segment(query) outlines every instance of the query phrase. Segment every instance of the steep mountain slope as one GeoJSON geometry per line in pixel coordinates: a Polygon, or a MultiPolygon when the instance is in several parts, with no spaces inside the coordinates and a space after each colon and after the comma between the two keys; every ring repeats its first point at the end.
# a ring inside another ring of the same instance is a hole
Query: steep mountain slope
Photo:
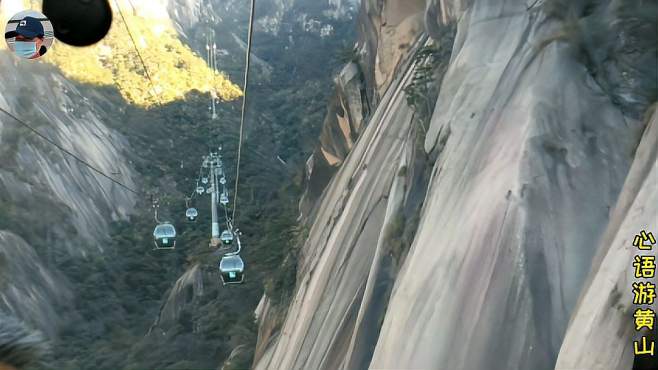
{"type": "Polygon", "coordinates": [[[524,2],[498,4],[475,2],[467,9],[458,26],[460,32],[451,63],[425,143],[425,151],[440,151],[421,224],[396,286],[371,366],[377,368],[406,366],[416,368],[439,366],[452,369],[496,368],[550,369],[595,250],[596,242],[607,224],[608,210],[614,204],[628,167],[640,128],[638,124],[624,125],[624,117],[594,85],[586,69],[574,60],[565,46],[555,42],[538,51],[535,46],[551,35],[541,12],[529,12],[524,2]],[[437,332],[434,342],[422,339],[437,332]]]}
{"type": "MultiPolygon", "coordinates": [[[[634,255],[647,254],[632,245],[633,237],[644,231],[649,232],[658,228],[658,185],[658,165],[656,161],[658,146],[658,117],[654,111],[645,129],[630,170],[616,206],[611,215],[608,227],[602,239],[588,279],[574,312],[559,353],[556,369],[597,369],[601,368],[616,369],[630,369],[633,365],[633,347],[628,344],[640,340],[641,336],[651,335],[650,331],[636,332],[628,324],[635,308],[633,304],[632,283],[636,281],[632,267],[634,255]]],[[[645,306],[656,310],[656,304],[645,306]]]]}
{"type": "MultiPolygon", "coordinates": [[[[309,236],[302,248],[295,295],[280,330],[271,329],[271,317],[261,316],[261,357],[256,359],[256,369],[358,369],[553,369],[561,349],[560,368],[607,368],[595,353],[619,348],[622,339],[586,344],[589,355],[577,360],[586,338],[623,325],[624,355],[611,360],[628,366],[632,320],[619,321],[622,314],[603,328],[592,326],[587,314],[596,306],[602,321],[617,305],[595,306],[614,292],[609,280],[615,281],[630,259],[613,257],[615,270],[598,271],[585,283],[596,252],[611,244],[598,244],[608,227],[611,241],[619,224],[630,234],[630,227],[655,227],[656,209],[649,207],[640,214],[610,216],[626,180],[628,189],[622,199],[633,199],[639,179],[625,180],[634,157],[645,168],[654,167],[657,159],[646,143],[636,152],[645,124],[639,119],[655,97],[656,34],[643,32],[656,26],[656,20],[641,14],[655,9],[641,2],[626,2],[428,1],[424,12],[426,32],[441,44],[452,24],[458,28],[446,73],[434,75],[441,90],[423,144],[414,141],[412,113],[400,91],[409,85],[414,63],[382,68],[382,61],[397,60],[378,57],[397,36],[395,32],[373,33],[385,27],[387,9],[410,9],[411,1],[362,2],[361,60],[366,91],[385,91],[367,119],[367,126],[346,156],[333,161],[339,168],[315,205],[302,205],[311,215],[309,236]],[[418,150],[427,155],[432,171],[426,186],[418,186],[418,173],[408,168],[418,150]],[[576,306],[583,287],[590,284],[595,300],[576,306]],[[579,313],[563,346],[568,323],[574,311],[579,313]],[[410,209],[419,214],[420,220],[409,221],[410,209]],[[410,205],[420,196],[423,210],[410,205]]],[[[658,178],[646,175],[644,197],[658,186],[658,178]]],[[[629,286],[625,290],[623,307],[628,307],[629,286]]],[[[405,20],[393,22],[405,33],[405,20]]],[[[324,131],[345,126],[339,120],[324,131]]],[[[618,236],[617,244],[633,235],[618,236]]]]}
{"type": "MultiPolygon", "coordinates": [[[[135,204],[134,196],[107,180],[95,176],[79,163],[55,149],[3,114],[1,120],[0,191],[2,243],[3,276],[12,278],[2,283],[4,287],[0,292],[4,308],[36,324],[48,333],[53,334],[58,323],[54,310],[61,304],[67,305],[69,293],[66,281],[57,271],[56,261],[68,256],[83,257],[103,251],[103,243],[107,238],[111,221],[125,219],[135,204]]],[[[127,141],[104,123],[107,112],[98,105],[78,105],[77,102],[95,100],[93,96],[85,96],[71,83],[49,66],[17,63],[14,57],[3,52],[0,56],[0,68],[14,73],[0,73],[0,84],[3,92],[0,99],[3,108],[35,124],[37,129],[65,148],[86,158],[108,173],[120,173],[123,182],[134,187],[133,172],[124,156],[127,141]],[[83,120],[85,125],[74,124],[83,120]]]]}
{"type": "MultiPolygon", "coordinates": [[[[239,110],[239,103],[218,102],[216,120],[209,119],[208,72],[202,68],[208,31],[215,31],[219,68],[240,79],[244,61],[241,39],[246,35],[248,8],[243,2],[218,1],[200,3],[183,1],[135,2],[135,13],[126,2],[120,2],[132,29],[171,23],[182,35],[167,33],[165,46],[196,70],[182,77],[162,55],[160,64],[145,52],[150,75],[156,80],[167,72],[169,95],[157,104],[131,43],[109,38],[110,46],[79,50],[78,58],[47,59],[29,64],[1,51],[2,70],[16,73],[0,73],[1,105],[52,138],[134,189],[159,196],[163,216],[177,223],[180,249],[172,254],[152,251],[153,213],[148,195],[133,196],[94,176],[90,172],[2,114],[0,161],[2,167],[0,201],[0,309],[15,314],[48,334],[53,346],[53,366],[64,369],[171,368],[242,368],[251,362],[256,338],[253,313],[264,290],[273,296],[291,289],[290,262],[280,268],[290,254],[289,245],[294,236],[298,171],[314,146],[328,93],[321,88],[329,83],[344,43],[351,44],[352,15],[348,2],[290,2],[278,17],[281,22],[293,21],[278,35],[263,27],[256,27],[254,53],[268,68],[256,63],[252,76],[242,167],[239,217],[245,245],[244,258],[248,267],[247,283],[236,289],[221,288],[217,272],[218,255],[208,250],[208,211],[206,202],[199,202],[200,219],[196,225],[183,224],[184,197],[195,184],[199,159],[211,145],[223,144],[226,164],[234,174],[239,110]],[[98,61],[109,54],[120,57],[119,64],[101,64],[109,69],[101,72],[98,61]],[[113,77],[123,83],[107,85],[113,77]]],[[[148,33],[139,44],[157,42],[148,33]]],[[[270,15],[262,7],[256,19],[270,15]]]]}
{"type": "MultiPolygon", "coordinates": [[[[365,312],[368,307],[361,302],[369,275],[371,266],[376,255],[381,253],[383,239],[382,227],[394,217],[405,197],[405,176],[398,176],[407,167],[413,153],[405,150],[405,143],[415,140],[411,130],[412,111],[403,104],[404,97],[399,84],[398,88],[383,97],[382,102],[389,102],[398,109],[383,109],[374,113],[373,119],[381,119],[380,124],[368,126],[362,134],[357,145],[331,182],[319,205],[318,212],[300,257],[298,288],[288,315],[296,319],[284,322],[281,334],[269,353],[265,355],[258,368],[335,368],[341,364],[332,357],[326,355],[337,351],[342,354],[350,345],[351,334],[361,307],[365,312]]],[[[376,301],[364,319],[372,320],[377,305],[376,301]]],[[[404,82],[408,82],[413,74],[409,70],[403,77],[404,82]]]]}
{"type": "MultiPolygon", "coordinates": [[[[54,339],[56,367],[65,369],[170,368],[246,368],[251,362],[256,369],[598,369],[630,367],[633,336],[630,299],[631,238],[643,228],[656,233],[656,116],[642,120],[656,96],[656,22],[646,1],[540,0],[362,0],[358,22],[360,41],[352,48],[351,1],[271,0],[258,7],[252,93],[248,109],[239,216],[246,244],[247,282],[235,290],[218,286],[216,254],[208,250],[207,205],[201,204],[198,224],[179,224],[179,252],[166,254],[150,251],[153,222],[149,199],[130,195],[55,150],[4,115],[0,114],[0,309],[25,319],[54,339]],[[329,88],[331,72],[337,72],[333,90],[329,88]],[[306,163],[305,177],[296,173],[306,163]]],[[[164,105],[155,104],[145,77],[131,70],[111,75],[128,77],[127,90],[67,79],[56,67],[73,68],[71,64],[22,63],[0,50],[0,72],[0,104],[48,135],[130,186],[159,194],[166,217],[177,221],[184,211],[183,197],[194,184],[199,157],[221,140],[229,166],[235,164],[239,104],[218,104],[218,120],[209,119],[207,84],[184,83],[171,91],[164,105]]],[[[209,39],[217,44],[219,65],[235,81],[242,71],[246,8],[239,0],[204,1],[164,0],[137,8],[177,29],[166,44],[191,57],[199,76],[209,76],[199,63],[209,39]]]]}
{"type": "MultiPolygon", "coordinates": [[[[303,221],[310,223],[309,236],[301,248],[297,270],[298,289],[293,296],[287,319],[277,329],[278,313],[269,305],[267,296],[262,302],[265,308],[259,315],[261,328],[255,368],[336,368],[342,365],[350,368],[367,366],[380,319],[383,314],[400,257],[415,226],[427,178],[426,157],[417,150],[422,135],[403,90],[416,76],[417,61],[406,52],[404,57],[392,58],[386,68],[401,71],[392,82],[387,92],[380,97],[376,91],[367,92],[368,71],[353,63],[347,65],[336,79],[336,96],[332,98],[322,132],[320,145],[307,164],[306,194],[301,203],[303,221]],[[369,114],[371,99],[382,100],[375,111],[369,114]],[[308,208],[321,192],[321,197],[313,209],[308,208]],[[337,169],[336,173],[327,186],[326,179],[337,169]],[[344,353],[354,353],[342,364],[344,353]]],[[[405,50],[415,50],[425,42],[416,40],[419,35],[405,29],[395,36],[405,50]]],[[[417,6],[404,8],[411,11],[405,16],[417,20],[422,12],[417,6]]],[[[360,43],[357,52],[368,58],[369,50],[360,43]]],[[[388,46],[383,42],[381,53],[383,59],[387,59],[388,46]]],[[[376,41],[370,47],[378,53],[379,48],[376,41]]]]}

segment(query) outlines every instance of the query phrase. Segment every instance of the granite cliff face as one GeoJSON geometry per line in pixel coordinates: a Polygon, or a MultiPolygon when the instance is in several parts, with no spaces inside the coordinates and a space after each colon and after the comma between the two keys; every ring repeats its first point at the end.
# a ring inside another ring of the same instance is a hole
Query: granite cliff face
{"type": "MultiPolygon", "coordinates": [[[[251,269],[245,295],[237,295],[217,287],[215,256],[160,257],[137,249],[121,254],[105,243],[114,230],[120,247],[149,245],[150,214],[134,221],[135,225],[120,223],[138,211],[136,197],[90,172],[0,113],[0,309],[21,317],[53,338],[61,334],[62,321],[75,319],[74,300],[83,294],[115,316],[104,322],[91,304],[83,326],[85,336],[62,334],[81,341],[112,337],[92,348],[114,355],[104,359],[85,352],[85,360],[107,369],[141,365],[191,367],[211,364],[229,369],[252,358],[255,369],[583,369],[629,369],[633,361],[632,292],[633,237],[643,229],[658,235],[658,200],[656,96],[656,8],[645,1],[479,0],[328,0],[319,11],[312,0],[274,0],[259,8],[256,33],[266,41],[255,49],[256,96],[277,95],[274,50],[317,43],[331,33],[328,20],[350,21],[352,6],[359,6],[358,41],[345,57],[347,63],[337,72],[317,146],[307,162],[299,218],[302,241],[297,258],[296,285],[290,302],[265,294],[255,312],[259,325],[256,349],[249,348],[250,309],[258,300],[266,272],[251,269]],[[121,322],[130,310],[141,313],[129,330],[110,331],[111,323],[121,322]],[[57,266],[73,267],[85,290],[78,291],[57,266]],[[83,270],[89,260],[103,268],[83,270]]],[[[165,164],[133,163],[134,150],[112,121],[129,107],[100,90],[72,82],[47,63],[24,64],[0,50],[0,70],[16,73],[0,73],[0,106],[31,123],[50,138],[135,189],[146,172],[157,179],[165,164]]],[[[245,9],[234,0],[218,0],[209,4],[185,0],[169,0],[138,7],[137,13],[156,9],[161,18],[171,22],[185,44],[202,56],[214,25],[219,62],[232,78],[241,72],[245,9]]],[[[303,114],[282,118],[286,112],[254,107],[252,133],[269,127],[275,152],[281,149],[303,114]]],[[[248,267],[268,266],[252,245],[280,245],[282,236],[257,235],[263,222],[260,207],[253,221],[248,267]]],[[[173,141],[134,121],[135,140],[173,147],[173,141]]],[[[183,227],[190,249],[207,250],[204,232],[183,227]]],[[[182,107],[176,101],[164,112],[194,114],[207,106],[182,107]]],[[[80,355],[75,347],[64,365],[75,369],[80,355]]],[[[194,131],[195,119],[179,119],[180,130],[194,131]]],[[[175,192],[176,182],[167,177],[167,191],[175,192]]],[[[180,135],[187,148],[200,144],[180,135]]],[[[305,65],[299,63],[289,70],[291,76],[305,65]]],[[[136,121],[151,114],[134,111],[136,121]]],[[[257,186],[270,186],[263,174],[257,186]]],[[[304,94],[317,85],[300,85],[304,94]]]]}
{"type": "Polygon", "coordinates": [[[358,23],[360,39],[353,51],[353,60],[345,66],[335,79],[335,93],[330,102],[320,137],[320,144],[307,162],[306,175],[306,192],[300,203],[300,215],[303,219],[308,213],[337,167],[341,165],[369,120],[371,109],[376,106],[384,91],[391,83],[396,73],[403,73],[401,69],[422,30],[424,0],[395,3],[368,1],[362,1],[358,23]]]}
{"type": "MultiPolygon", "coordinates": [[[[633,268],[634,256],[648,253],[639,250],[632,244],[634,237],[644,231],[656,230],[658,226],[658,187],[656,186],[658,166],[656,165],[658,129],[658,118],[654,110],[650,117],[634,156],[633,162],[605,232],[602,237],[587,280],[583,287],[578,303],[574,310],[558,356],[556,369],[587,369],[591,368],[630,369],[633,364],[633,347],[628,344],[641,339],[647,332],[638,333],[628,324],[637,307],[633,303],[632,283],[636,281],[633,268]]],[[[650,307],[656,311],[656,304],[642,307],[650,307]]]]}
{"type": "Polygon", "coordinates": [[[642,15],[656,9],[640,2],[487,1],[393,1],[361,2],[358,80],[346,78],[355,65],[348,65],[337,79],[337,93],[326,121],[319,148],[308,163],[307,180],[309,187],[301,208],[311,231],[300,252],[296,292],[280,328],[272,329],[272,319],[260,312],[261,332],[256,369],[350,369],[361,368],[384,369],[629,369],[632,362],[631,278],[631,239],[642,228],[655,231],[658,214],[650,204],[658,184],[655,171],[654,121],[641,119],[655,98],[656,33],[643,32],[656,25],[656,20],[642,15]],[[429,35],[436,45],[451,41],[446,73],[436,72],[434,85],[441,89],[427,127],[418,124],[406,95],[424,63],[414,56],[429,35]],[[360,99],[345,99],[345,81],[355,81],[350,91],[365,90],[360,99]],[[343,111],[358,112],[341,121],[343,111]],[[456,27],[454,42],[447,35],[456,27]]]}
{"type": "MultiPolygon", "coordinates": [[[[107,240],[110,222],[126,218],[135,204],[135,196],[107,180],[96,176],[79,163],[55,149],[3,114],[0,118],[0,139],[2,146],[0,157],[0,198],[2,214],[2,236],[0,240],[0,260],[4,263],[0,305],[36,325],[48,333],[53,334],[58,323],[54,311],[70,299],[66,281],[54,267],[54,260],[68,258],[84,258],[90,255],[103,252],[103,242],[107,240]]],[[[134,187],[133,172],[125,155],[126,139],[103,123],[108,108],[90,103],[99,97],[85,96],[71,83],[49,66],[17,64],[14,56],[4,53],[0,57],[0,69],[16,72],[0,74],[0,84],[3,92],[0,96],[1,107],[30,122],[41,132],[51,138],[60,146],[85,158],[107,173],[116,173],[125,184],[134,187]],[[87,101],[87,105],[78,105],[82,101],[87,101]]]]}

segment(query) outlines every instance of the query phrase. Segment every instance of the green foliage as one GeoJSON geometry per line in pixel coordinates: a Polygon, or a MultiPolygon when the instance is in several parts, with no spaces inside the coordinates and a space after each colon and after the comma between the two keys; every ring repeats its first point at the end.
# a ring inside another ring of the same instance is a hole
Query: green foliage
{"type": "Polygon", "coordinates": [[[178,230],[177,250],[168,252],[153,251],[151,235],[154,224],[148,197],[138,199],[137,212],[127,221],[113,222],[111,238],[103,247],[105,253],[92,255],[88,259],[66,256],[57,261],[58,266],[72,284],[76,297],[56,347],[55,367],[63,369],[217,369],[237,347],[241,348],[227,365],[227,369],[245,369],[251,367],[257,335],[253,313],[264,291],[284,312],[296,284],[297,254],[301,243],[308,235],[308,228],[296,225],[297,204],[301,191],[293,181],[302,170],[304,161],[314,148],[330,90],[332,65],[326,63],[345,35],[346,25],[335,24],[336,36],[326,39],[296,30],[293,51],[282,53],[281,41],[268,34],[255,35],[255,52],[273,65],[273,74],[266,79],[255,70],[252,81],[258,81],[250,92],[245,140],[243,149],[237,219],[245,249],[242,255],[246,265],[246,283],[240,286],[222,287],[217,272],[218,256],[208,249],[210,210],[205,198],[195,203],[200,214],[196,224],[184,224],[185,197],[195,185],[199,161],[209,148],[222,144],[228,174],[235,174],[238,131],[239,103],[223,103],[218,106],[218,120],[209,120],[206,95],[194,91],[163,106],[144,108],[137,105],[126,106],[122,91],[81,84],[78,89],[100,98],[91,102],[107,109],[107,120],[130,141],[130,158],[139,176],[141,190],[158,195],[162,219],[173,220],[178,230]],[[158,316],[161,305],[175,281],[184,271],[197,263],[203,271],[204,295],[195,297],[190,292],[177,321],[152,327],[158,316]],[[288,163],[283,166],[277,155],[288,163]]]}
{"type": "Polygon", "coordinates": [[[426,105],[430,104],[429,99],[429,92],[431,87],[435,82],[435,71],[438,66],[439,60],[439,49],[432,45],[419,48],[414,56],[414,60],[416,67],[412,81],[404,90],[407,96],[407,104],[416,110],[423,109],[427,109],[426,105]]]}
{"type": "MultiPolygon", "coordinates": [[[[191,46],[183,45],[170,29],[157,39],[147,23],[127,14],[133,33],[143,35],[149,47],[140,49],[153,79],[161,85],[163,105],[156,104],[140,64],[118,17],[108,39],[90,48],[75,50],[60,44],[45,62],[57,65],[89,102],[74,102],[95,107],[93,114],[128,139],[127,159],[131,161],[138,189],[159,196],[162,218],[175,222],[179,236],[176,251],[152,251],[153,214],[148,196],[138,197],[136,208],[130,219],[110,223],[110,237],[100,245],[69,245],[78,241],[72,224],[72,210],[40,194],[38,186],[28,200],[9,199],[6,189],[0,188],[0,228],[15,232],[35,247],[37,253],[57,252],[49,266],[63,274],[76,296],[65,309],[58,308],[63,323],[54,346],[53,369],[215,369],[233,353],[228,369],[250,368],[258,335],[253,313],[264,291],[272,300],[275,312],[285,312],[296,283],[297,254],[308,233],[308,226],[297,226],[297,204],[301,191],[293,179],[301,177],[304,161],[314,149],[331,89],[332,72],[340,67],[334,52],[352,41],[352,21],[321,18],[322,23],[332,25],[336,33],[328,38],[301,30],[296,19],[299,8],[284,17],[282,25],[294,25],[277,35],[256,31],[253,52],[272,66],[272,73],[266,74],[254,62],[248,103],[237,218],[243,234],[246,283],[237,287],[221,287],[217,271],[218,255],[208,248],[210,210],[205,200],[196,203],[200,213],[197,224],[184,224],[185,199],[195,184],[199,161],[209,148],[223,144],[228,174],[235,174],[240,101],[233,101],[241,92],[223,75],[212,75],[192,50],[206,50],[194,44],[194,37],[207,33],[207,23],[189,32],[191,46]],[[204,295],[195,296],[188,290],[178,319],[155,326],[163,302],[180,275],[196,264],[203,272],[204,295]],[[207,90],[215,89],[225,101],[218,105],[218,120],[209,119],[207,90]],[[62,235],[48,236],[52,220],[58,221],[62,235]],[[113,58],[100,61],[99,54],[110,46],[113,58]],[[86,252],[86,256],[67,252],[70,247],[86,252]]],[[[241,77],[244,51],[236,45],[231,49],[231,34],[246,35],[246,14],[211,25],[218,36],[218,42],[230,52],[218,65],[236,82],[241,77]]],[[[26,176],[14,168],[13,156],[23,139],[47,154],[56,151],[33,137],[21,127],[3,130],[2,168],[15,173],[17,177],[26,176]]],[[[47,127],[43,112],[27,110],[22,118],[38,127],[47,127]]],[[[306,12],[317,12],[327,5],[311,1],[300,1],[306,12]]],[[[31,106],[29,91],[16,98],[20,106],[31,106]]]]}
{"type": "Polygon", "coordinates": [[[343,46],[338,52],[338,61],[343,64],[352,63],[359,63],[360,57],[358,53],[358,49],[354,46],[343,46]]]}
{"type": "Polygon", "coordinates": [[[387,228],[385,241],[386,240],[389,247],[390,252],[394,261],[400,261],[403,255],[406,251],[408,247],[403,237],[403,233],[405,228],[405,218],[402,213],[398,213],[390,223],[387,228]]]}
{"type": "Polygon", "coordinates": [[[415,71],[412,80],[404,89],[406,95],[407,105],[415,111],[415,118],[424,132],[426,132],[438,95],[441,81],[448,65],[455,32],[455,26],[447,26],[443,33],[442,39],[431,44],[419,48],[416,52],[414,56],[415,71]]]}
{"type": "Polygon", "coordinates": [[[127,102],[145,107],[152,107],[160,103],[169,103],[182,98],[187,93],[193,90],[213,93],[223,100],[229,101],[239,98],[242,94],[240,88],[234,84],[222,73],[214,71],[207,66],[206,61],[181,42],[172,25],[168,20],[145,17],[128,12],[124,12],[123,18],[116,17],[108,34],[102,41],[91,46],[82,48],[56,43],[45,61],[57,65],[68,78],[85,83],[100,85],[115,85],[127,102]],[[138,54],[127,31],[126,26],[133,35],[140,35],[136,39],[138,54]],[[145,71],[142,60],[148,70],[145,71]],[[153,87],[148,77],[153,81],[153,87]]]}

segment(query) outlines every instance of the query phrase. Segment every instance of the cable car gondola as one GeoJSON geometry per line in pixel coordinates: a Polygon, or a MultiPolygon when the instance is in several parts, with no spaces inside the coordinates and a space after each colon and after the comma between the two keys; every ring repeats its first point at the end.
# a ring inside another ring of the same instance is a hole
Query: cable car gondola
{"type": "Polygon", "coordinates": [[[188,208],[186,211],[186,216],[189,222],[195,222],[198,215],[198,213],[197,209],[192,207],[193,208],[188,208]]]}
{"type": "Polygon", "coordinates": [[[203,177],[202,176],[201,181],[203,184],[207,184],[209,180],[208,179],[207,177],[203,177]]]}
{"type": "Polygon", "coordinates": [[[227,205],[229,202],[228,195],[224,192],[222,192],[220,196],[220,203],[223,205],[227,205]]]}
{"type": "Polygon", "coordinates": [[[227,229],[222,232],[220,238],[223,244],[224,244],[228,245],[232,243],[234,236],[233,237],[233,232],[227,229]]]}
{"type": "Polygon", "coordinates": [[[170,223],[166,222],[157,225],[154,230],[153,234],[154,238],[154,243],[157,249],[174,249],[176,242],[176,232],[175,227],[170,223]]]}
{"type": "Polygon", "coordinates": [[[237,255],[226,255],[221,258],[219,265],[221,279],[223,285],[232,284],[240,284],[244,282],[244,263],[240,256],[236,254],[237,255]]]}
{"type": "Polygon", "coordinates": [[[196,189],[196,193],[200,195],[202,195],[205,191],[204,187],[200,186],[199,185],[196,189]]]}
{"type": "Polygon", "coordinates": [[[226,179],[225,177],[221,177],[219,181],[221,185],[222,183],[222,185],[226,184],[226,179]]]}

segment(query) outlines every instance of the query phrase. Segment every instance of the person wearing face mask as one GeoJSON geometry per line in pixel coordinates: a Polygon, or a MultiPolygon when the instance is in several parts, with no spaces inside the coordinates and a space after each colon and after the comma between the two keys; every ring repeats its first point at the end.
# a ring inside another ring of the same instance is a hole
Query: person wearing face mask
{"type": "Polygon", "coordinates": [[[16,29],[5,33],[5,39],[15,38],[14,47],[14,52],[19,56],[28,59],[34,59],[38,58],[46,53],[47,49],[44,44],[44,29],[40,21],[33,17],[27,16],[20,20],[19,20],[16,29]]]}

